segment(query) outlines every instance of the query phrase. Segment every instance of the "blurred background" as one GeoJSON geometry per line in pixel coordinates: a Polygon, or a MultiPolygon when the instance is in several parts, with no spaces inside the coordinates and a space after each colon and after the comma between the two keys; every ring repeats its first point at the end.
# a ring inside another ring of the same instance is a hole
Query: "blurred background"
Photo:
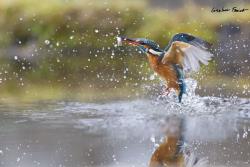
{"type": "Polygon", "coordinates": [[[150,89],[160,86],[160,80],[149,68],[146,56],[139,53],[134,47],[116,47],[116,36],[123,35],[131,37],[144,37],[152,39],[164,47],[175,33],[184,32],[193,34],[213,43],[212,51],[215,56],[214,60],[197,74],[190,76],[198,81],[197,93],[202,95],[250,97],[250,47],[250,2],[246,0],[174,0],[94,0],[45,0],[41,1],[27,0],[0,0],[0,101],[21,101],[71,99],[87,101],[96,100],[131,98],[142,96],[150,89]],[[228,12],[220,13],[212,13],[211,8],[231,8],[235,6],[241,8],[248,8],[249,10],[241,13],[228,12]]]}

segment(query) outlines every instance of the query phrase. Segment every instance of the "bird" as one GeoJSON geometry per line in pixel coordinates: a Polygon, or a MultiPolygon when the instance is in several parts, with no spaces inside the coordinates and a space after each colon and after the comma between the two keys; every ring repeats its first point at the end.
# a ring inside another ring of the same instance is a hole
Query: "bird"
{"type": "Polygon", "coordinates": [[[200,68],[200,64],[208,65],[209,61],[212,59],[213,55],[210,51],[212,44],[200,38],[190,34],[186,33],[176,33],[171,39],[168,44],[164,49],[160,48],[160,45],[152,40],[144,38],[130,38],[123,36],[117,36],[117,45],[120,46],[124,43],[133,46],[138,47],[140,51],[147,55],[150,66],[156,74],[157,73],[165,82],[165,89],[164,94],[168,95],[171,89],[174,89],[178,97],[178,100],[181,104],[182,100],[183,94],[187,93],[187,87],[185,81],[185,73],[192,72],[198,72],[200,68]]]}

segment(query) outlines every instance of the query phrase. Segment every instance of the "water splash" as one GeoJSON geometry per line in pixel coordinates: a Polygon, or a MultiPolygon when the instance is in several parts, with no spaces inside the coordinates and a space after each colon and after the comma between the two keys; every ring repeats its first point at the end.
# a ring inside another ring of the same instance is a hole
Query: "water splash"
{"type": "Polygon", "coordinates": [[[225,98],[221,97],[207,96],[201,96],[196,94],[197,85],[197,81],[191,78],[187,78],[185,81],[187,86],[187,93],[183,95],[182,102],[183,103],[179,103],[178,100],[177,96],[174,90],[170,90],[172,91],[167,95],[162,95],[162,91],[163,93],[165,88],[163,81],[160,85],[156,85],[154,84],[151,86],[143,86],[143,90],[148,93],[147,94],[147,98],[148,97],[152,100],[155,105],[162,106],[160,105],[165,106],[165,110],[174,112],[175,113],[181,113],[192,114],[205,113],[214,114],[218,112],[223,112],[228,110],[231,111],[235,109],[235,104],[243,103],[241,104],[244,105],[244,103],[249,103],[249,100],[236,97],[225,98]]]}

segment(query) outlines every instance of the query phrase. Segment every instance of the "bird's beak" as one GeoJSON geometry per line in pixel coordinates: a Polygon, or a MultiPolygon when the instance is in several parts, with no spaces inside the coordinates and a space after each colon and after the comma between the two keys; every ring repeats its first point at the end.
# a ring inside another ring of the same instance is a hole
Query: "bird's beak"
{"type": "Polygon", "coordinates": [[[136,39],[129,38],[125,37],[117,37],[117,42],[118,46],[122,46],[123,41],[124,42],[128,44],[133,46],[137,46],[141,45],[140,42],[136,41],[136,39]]]}

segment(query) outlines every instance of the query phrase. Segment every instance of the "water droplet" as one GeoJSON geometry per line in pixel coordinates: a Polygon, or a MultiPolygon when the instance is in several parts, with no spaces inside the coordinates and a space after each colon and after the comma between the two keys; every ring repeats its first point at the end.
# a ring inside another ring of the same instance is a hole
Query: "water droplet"
{"type": "Polygon", "coordinates": [[[151,77],[148,79],[153,80],[155,79],[155,75],[153,74],[149,76],[151,77]]]}
{"type": "Polygon", "coordinates": [[[151,142],[155,143],[156,141],[155,137],[153,136],[150,137],[151,142]]]}
{"type": "Polygon", "coordinates": [[[44,42],[47,46],[48,44],[49,46],[50,42],[49,40],[45,40],[44,42]]]}

